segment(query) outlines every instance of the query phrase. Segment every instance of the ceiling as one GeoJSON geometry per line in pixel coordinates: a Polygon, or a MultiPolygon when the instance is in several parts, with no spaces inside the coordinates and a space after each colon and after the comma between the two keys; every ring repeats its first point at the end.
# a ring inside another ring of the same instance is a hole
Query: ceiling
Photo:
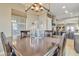
{"type": "MultiPolygon", "coordinates": [[[[51,11],[56,17],[56,19],[63,19],[71,17],[78,16],[79,14],[79,3],[44,3],[43,5],[47,8],[49,9],[49,7],[51,11]],[[64,6],[65,6],[65,7],[64,8],[64,6]],[[66,13],[65,14],[65,12],[66,12],[66,13]]],[[[32,4],[30,3],[25,3],[24,6],[25,4],[25,9],[26,9],[32,4]]]]}
{"type": "Polygon", "coordinates": [[[79,14],[79,3],[54,3],[50,5],[51,9],[51,10],[56,16],[56,18],[61,19],[63,19],[71,17],[78,16],[79,14]],[[65,11],[68,11],[68,13],[65,13],[65,11]],[[64,6],[67,8],[62,8],[64,6]],[[71,13],[72,13],[72,14],[71,15],[71,13]]]}

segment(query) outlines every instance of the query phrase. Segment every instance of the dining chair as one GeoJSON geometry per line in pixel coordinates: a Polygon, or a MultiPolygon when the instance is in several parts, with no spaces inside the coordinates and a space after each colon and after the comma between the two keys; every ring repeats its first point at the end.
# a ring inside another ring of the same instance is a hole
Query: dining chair
{"type": "Polygon", "coordinates": [[[66,42],[66,33],[63,33],[63,34],[60,41],[59,46],[59,51],[60,49],[59,53],[59,56],[63,56],[64,55],[64,51],[66,42]]]}
{"type": "Polygon", "coordinates": [[[4,50],[6,56],[11,56],[12,54],[12,47],[9,42],[8,42],[6,37],[4,33],[2,31],[1,33],[1,39],[4,50]]]}
{"type": "Polygon", "coordinates": [[[5,38],[6,40],[5,36],[4,38],[3,35],[4,37],[3,32],[0,33],[1,35],[1,39],[4,51],[5,55],[7,55],[6,44],[5,45],[6,41],[3,39],[5,38]]]}
{"type": "Polygon", "coordinates": [[[54,44],[53,47],[43,56],[58,56],[59,52],[59,49],[58,44],[54,44]]]}
{"type": "Polygon", "coordinates": [[[3,45],[4,46],[2,43],[3,43],[1,39],[1,31],[0,34],[0,56],[5,56],[4,49],[3,45]]]}
{"type": "Polygon", "coordinates": [[[22,54],[18,52],[12,44],[12,42],[11,44],[8,40],[7,42],[7,39],[4,33],[2,31],[1,33],[1,40],[3,45],[4,51],[6,56],[22,56],[22,54]]]}

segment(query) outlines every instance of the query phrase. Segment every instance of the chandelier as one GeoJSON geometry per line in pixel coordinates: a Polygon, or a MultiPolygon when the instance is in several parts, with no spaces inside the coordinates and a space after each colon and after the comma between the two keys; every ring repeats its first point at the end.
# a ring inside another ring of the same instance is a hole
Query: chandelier
{"type": "Polygon", "coordinates": [[[31,5],[30,6],[30,7],[26,8],[28,9],[24,11],[26,12],[30,9],[37,12],[45,10],[44,9],[43,4],[41,3],[35,3],[31,5]]]}
{"type": "Polygon", "coordinates": [[[47,11],[47,16],[50,18],[54,18],[54,16],[52,12],[50,11],[50,7],[49,9],[43,6],[43,4],[39,3],[35,3],[33,4],[28,8],[24,11],[26,12],[30,9],[36,12],[42,11],[45,10],[47,11]]]}
{"type": "Polygon", "coordinates": [[[31,10],[33,10],[37,12],[39,11],[43,11],[43,9],[42,5],[43,4],[35,3],[31,6],[31,10]]]}

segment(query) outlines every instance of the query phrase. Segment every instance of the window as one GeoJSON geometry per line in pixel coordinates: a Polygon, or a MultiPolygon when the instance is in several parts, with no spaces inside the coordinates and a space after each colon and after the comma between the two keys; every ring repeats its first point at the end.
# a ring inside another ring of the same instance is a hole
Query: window
{"type": "Polygon", "coordinates": [[[27,29],[26,28],[26,18],[21,16],[12,15],[11,24],[12,22],[12,36],[15,37],[19,36],[20,35],[20,31],[23,30],[27,29]]]}

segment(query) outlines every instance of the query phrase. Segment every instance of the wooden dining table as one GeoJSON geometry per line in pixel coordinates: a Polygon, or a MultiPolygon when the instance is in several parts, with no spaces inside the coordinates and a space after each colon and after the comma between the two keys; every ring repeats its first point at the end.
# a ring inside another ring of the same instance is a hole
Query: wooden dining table
{"type": "MultiPolygon", "coordinates": [[[[43,56],[51,50],[49,49],[51,49],[55,46],[51,43],[55,43],[56,44],[60,42],[60,39],[56,38],[48,37],[44,37],[43,39],[39,39],[39,41],[37,41],[33,42],[33,41],[34,40],[29,37],[25,38],[24,38],[20,40],[20,39],[17,40],[12,42],[13,46],[16,50],[17,51],[19,51],[17,52],[21,54],[19,55],[26,56],[43,56]]],[[[58,47],[57,45],[56,48],[58,47]]],[[[37,40],[38,40],[38,39],[37,38],[37,40]]]]}

